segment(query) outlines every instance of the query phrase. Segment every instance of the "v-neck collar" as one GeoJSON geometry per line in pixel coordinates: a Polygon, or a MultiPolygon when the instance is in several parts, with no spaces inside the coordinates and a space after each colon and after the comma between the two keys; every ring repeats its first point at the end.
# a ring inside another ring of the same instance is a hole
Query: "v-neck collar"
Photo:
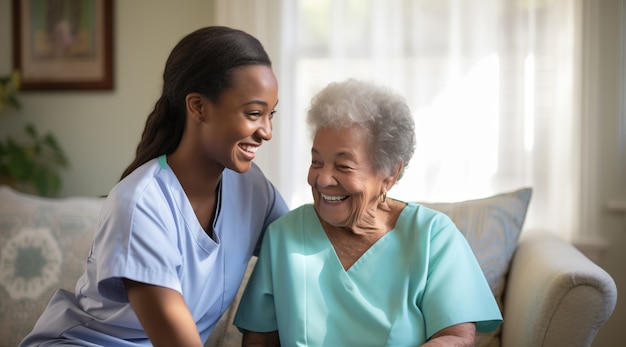
{"type": "Polygon", "coordinates": [[[408,212],[410,204],[406,204],[398,216],[395,227],[390,230],[373,243],[348,269],[344,268],[333,244],[327,234],[317,213],[313,206],[312,209],[313,216],[317,222],[317,230],[322,234],[321,238],[326,245],[332,252],[334,261],[344,273],[349,274],[359,270],[359,268],[366,266],[374,266],[377,264],[368,264],[368,259],[374,257],[378,253],[378,249],[382,247],[393,237],[392,233],[396,233],[398,228],[403,220],[402,216],[408,212]]]}
{"type": "Polygon", "coordinates": [[[383,246],[391,236],[387,236],[393,232],[394,232],[395,228],[393,228],[383,235],[377,240],[358,258],[355,261],[348,269],[345,269],[334,246],[332,242],[328,236],[316,212],[313,210],[314,215],[318,222],[318,230],[322,235],[323,242],[329,247],[332,252],[334,261],[344,273],[348,274],[352,272],[358,271],[359,268],[363,266],[367,266],[367,261],[372,255],[377,253],[377,249],[383,246]]]}
{"type": "Polygon", "coordinates": [[[213,228],[212,233],[212,237],[208,235],[198,220],[198,219],[194,212],[190,202],[180,182],[167,163],[167,158],[165,154],[158,157],[159,166],[168,172],[169,179],[172,184],[176,185],[179,192],[177,200],[178,207],[185,222],[193,232],[196,239],[202,246],[208,250],[218,247],[221,242],[221,239],[218,230],[218,225],[220,221],[223,192],[222,193],[224,176],[223,175],[218,186],[216,201],[216,213],[210,225],[213,228]]]}

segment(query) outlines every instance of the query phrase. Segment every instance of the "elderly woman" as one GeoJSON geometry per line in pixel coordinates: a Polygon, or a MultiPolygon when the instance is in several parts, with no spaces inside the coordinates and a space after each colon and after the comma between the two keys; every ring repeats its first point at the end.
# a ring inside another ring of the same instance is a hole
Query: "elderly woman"
{"type": "Polygon", "coordinates": [[[387,193],[401,177],[413,154],[415,146],[414,122],[403,98],[381,87],[355,79],[329,85],[314,98],[307,117],[314,136],[308,178],[314,202],[291,211],[270,226],[264,238],[258,261],[240,304],[235,323],[244,333],[244,346],[440,346],[474,346],[475,331],[485,332],[495,330],[502,320],[498,306],[468,243],[450,219],[445,215],[415,203],[388,198],[387,193]]]}

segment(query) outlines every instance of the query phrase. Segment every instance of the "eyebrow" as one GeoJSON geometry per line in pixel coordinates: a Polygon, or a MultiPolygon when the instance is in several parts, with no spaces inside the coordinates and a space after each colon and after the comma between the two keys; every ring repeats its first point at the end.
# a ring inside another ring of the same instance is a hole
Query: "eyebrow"
{"type": "Polygon", "coordinates": [[[253,101],[246,102],[242,104],[242,106],[253,105],[253,104],[260,105],[267,107],[268,106],[267,102],[260,100],[251,100],[253,101]]]}
{"type": "MultiPolygon", "coordinates": [[[[242,106],[252,105],[253,104],[260,105],[266,107],[270,106],[268,104],[268,103],[262,100],[253,100],[242,104],[242,106]]],[[[279,100],[277,100],[276,105],[275,103],[274,108],[278,105],[279,100]]]]}
{"type": "MultiPolygon", "coordinates": [[[[339,158],[344,158],[352,160],[355,160],[355,156],[352,152],[346,151],[342,151],[344,152],[340,152],[335,156],[339,158]]],[[[312,154],[319,154],[319,151],[314,148],[312,148],[311,151],[312,154]]]]}

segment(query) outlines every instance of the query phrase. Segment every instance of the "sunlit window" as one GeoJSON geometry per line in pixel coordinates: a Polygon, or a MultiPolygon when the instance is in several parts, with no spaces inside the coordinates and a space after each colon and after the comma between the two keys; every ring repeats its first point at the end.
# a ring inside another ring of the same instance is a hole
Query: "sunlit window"
{"type": "Polygon", "coordinates": [[[310,139],[304,121],[311,97],[328,83],[352,77],[369,80],[391,87],[404,95],[414,115],[417,128],[417,149],[404,177],[389,195],[406,200],[431,201],[454,201],[482,197],[531,185],[534,190],[526,225],[527,229],[539,226],[561,232],[568,238],[576,232],[579,189],[579,104],[580,46],[577,28],[580,24],[579,1],[571,0],[447,0],[265,0],[265,4],[277,24],[268,24],[260,6],[255,8],[256,28],[261,38],[270,44],[280,85],[280,115],[275,123],[275,144],[281,153],[263,168],[278,177],[277,184],[292,207],[312,200],[306,178],[310,157],[310,139]]]}

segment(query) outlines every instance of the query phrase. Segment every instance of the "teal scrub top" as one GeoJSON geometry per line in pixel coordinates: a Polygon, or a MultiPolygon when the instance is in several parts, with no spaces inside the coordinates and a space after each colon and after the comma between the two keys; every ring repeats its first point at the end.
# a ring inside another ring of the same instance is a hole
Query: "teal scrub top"
{"type": "Polygon", "coordinates": [[[271,225],[265,235],[258,261],[241,300],[234,322],[240,329],[262,332],[278,331],[283,346],[415,346],[423,343],[441,329],[464,322],[476,322],[477,332],[494,331],[503,322],[500,310],[481,269],[466,239],[447,215],[410,202],[401,213],[394,228],[376,242],[346,271],[343,267],[323,229],[312,205],[304,205],[288,213],[271,225]]]}

